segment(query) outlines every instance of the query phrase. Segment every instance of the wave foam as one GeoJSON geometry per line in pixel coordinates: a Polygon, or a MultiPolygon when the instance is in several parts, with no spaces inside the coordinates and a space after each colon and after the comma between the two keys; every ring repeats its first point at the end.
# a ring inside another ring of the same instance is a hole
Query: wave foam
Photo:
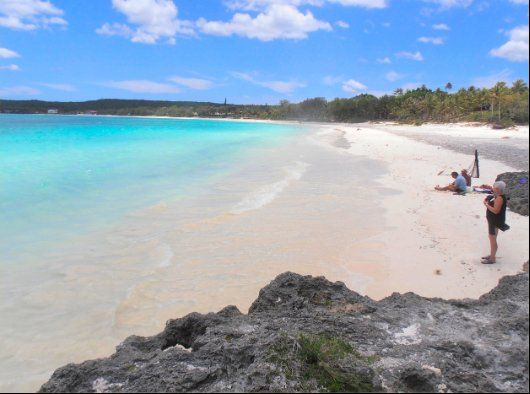
{"type": "Polygon", "coordinates": [[[172,260],[174,256],[174,254],[173,250],[169,244],[165,243],[163,243],[160,248],[160,252],[161,254],[160,259],[158,265],[159,268],[163,268],[168,267],[172,265],[172,260]]]}
{"type": "Polygon", "coordinates": [[[309,165],[308,163],[297,161],[291,166],[284,168],[285,176],[282,180],[265,186],[247,196],[232,209],[231,213],[236,214],[240,214],[249,211],[259,209],[273,201],[291,182],[299,180],[302,177],[309,165]]]}

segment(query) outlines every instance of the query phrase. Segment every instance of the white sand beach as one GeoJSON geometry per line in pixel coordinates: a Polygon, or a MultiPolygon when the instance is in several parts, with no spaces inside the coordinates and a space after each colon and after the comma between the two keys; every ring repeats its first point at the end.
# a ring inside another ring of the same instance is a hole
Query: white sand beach
{"type": "MultiPolygon", "coordinates": [[[[499,236],[499,262],[494,265],[481,265],[480,258],[489,252],[483,194],[460,196],[434,191],[434,185],[450,183],[450,171],[469,167],[474,158],[474,145],[485,138],[528,153],[528,127],[499,131],[468,125],[426,125],[421,127],[365,123],[361,124],[305,124],[308,131],[280,148],[259,151],[235,173],[222,177],[202,194],[188,200],[167,200],[130,214],[125,220],[81,242],[62,245],[62,255],[36,256],[41,262],[32,269],[40,272],[30,293],[25,296],[20,288],[13,287],[10,294],[17,295],[25,309],[14,304],[10,310],[13,323],[0,345],[10,357],[2,375],[3,391],[37,390],[54,369],[67,363],[107,356],[129,335],[151,335],[161,331],[167,319],[180,317],[192,312],[216,312],[228,305],[236,305],[244,314],[262,288],[278,275],[287,271],[325,277],[332,281],[343,281],[350,289],[379,300],[395,292],[414,292],[423,296],[451,299],[478,297],[493,288],[501,277],[519,272],[528,258],[529,219],[513,213],[508,214],[509,231],[499,236]],[[420,141],[418,135],[427,140],[434,135],[448,140],[469,141],[468,153],[461,153],[420,141]],[[37,322],[28,328],[28,319],[37,322]]],[[[499,161],[481,158],[481,178],[475,184],[492,183],[499,173],[517,170],[499,161]]],[[[27,273],[21,269],[4,276],[5,283],[15,283],[27,273]]]]}
{"type": "MultiPolygon", "coordinates": [[[[474,147],[479,140],[496,139],[502,144],[528,150],[528,127],[520,127],[508,130],[493,130],[487,126],[461,125],[426,125],[419,127],[388,124],[362,124],[338,127],[334,126],[324,127],[322,132],[332,134],[338,130],[344,131],[344,137],[352,145],[347,149],[350,153],[379,159],[387,164],[389,172],[379,181],[384,187],[399,190],[401,194],[389,195],[383,199],[385,210],[385,229],[370,240],[385,256],[383,260],[367,269],[360,260],[351,263],[351,271],[363,271],[372,280],[363,293],[378,299],[389,295],[393,292],[411,292],[430,297],[455,298],[478,297],[495,286],[501,277],[519,272],[528,259],[529,218],[511,212],[507,217],[512,229],[499,235],[499,264],[489,266],[480,264],[480,256],[487,255],[489,251],[484,208],[482,204],[484,195],[474,194],[459,196],[432,190],[436,184],[445,185],[452,181],[449,175],[452,170],[459,171],[473,163],[474,147]],[[407,135],[422,136],[427,139],[429,135],[444,136],[448,141],[455,137],[465,138],[469,145],[467,155],[403,137],[407,135]]],[[[481,179],[472,179],[475,185],[492,184],[499,173],[517,170],[502,163],[486,159],[480,159],[481,179]]]]}

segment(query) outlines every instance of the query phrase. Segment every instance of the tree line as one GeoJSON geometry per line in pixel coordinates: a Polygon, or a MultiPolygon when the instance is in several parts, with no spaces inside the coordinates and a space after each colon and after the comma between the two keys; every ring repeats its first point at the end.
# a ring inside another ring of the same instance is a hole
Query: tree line
{"type": "Polygon", "coordinates": [[[0,112],[9,113],[47,113],[48,109],[56,109],[63,114],[74,114],[95,111],[99,114],[120,115],[191,117],[215,117],[338,122],[394,121],[418,124],[425,122],[453,122],[470,121],[492,123],[504,128],[516,124],[529,124],[529,88],[523,80],[517,80],[510,86],[501,81],[491,88],[477,88],[472,86],[452,93],[452,84],[448,83],[444,89],[432,90],[424,86],[409,90],[398,89],[391,94],[378,97],[368,94],[363,94],[350,98],[339,98],[329,101],[323,98],[311,98],[298,103],[292,103],[284,99],[277,105],[247,105],[223,104],[204,102],[184,102],[137,100],[99,100],[75,103],[71,102],[20,101],[0,100],[0,112]]]}

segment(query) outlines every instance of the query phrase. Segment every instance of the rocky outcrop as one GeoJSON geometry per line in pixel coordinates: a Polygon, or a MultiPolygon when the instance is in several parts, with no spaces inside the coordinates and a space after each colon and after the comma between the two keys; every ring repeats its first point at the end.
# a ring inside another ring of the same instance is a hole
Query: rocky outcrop
{"type": "Polygon", "coordinates": [[[41,392],[266,392],[317,391],[460,392],[527,392],[529,387],[528,374],[529,353],[528,348],[528,273],[503,278],[495,289],[477,300],[456,300],[426,299],[414,294],[396,294],[377,302],[351,291],[342,283],[331,283],[325,279],[286,273],[279,276],[262,290],[246,316],[232,305],[215,314],[191,314],[183,318],[169,321],[161,334],[147,338],[133,336],[123,342],[112,357],[59,368],[42,388],[41,392]]]}
{"type": "Polygon", "coordinates": [[[509,198],[508,205],[511,211],[525,216],[529,216],[529,195],[528,172],[507,172],[499,175],[496,180],[505,182],[507,186],[506,194],[509,198]]]}

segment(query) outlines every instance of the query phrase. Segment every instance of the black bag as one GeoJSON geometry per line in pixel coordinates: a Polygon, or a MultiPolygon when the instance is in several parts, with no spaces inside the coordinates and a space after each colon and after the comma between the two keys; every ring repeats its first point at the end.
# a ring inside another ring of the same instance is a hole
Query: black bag
{"type": "Polygon", "coordinates": [[[500,230],[504,232],[510,229],[510,226],[505,223],[497,228],[501,229],[500,230]]]}

